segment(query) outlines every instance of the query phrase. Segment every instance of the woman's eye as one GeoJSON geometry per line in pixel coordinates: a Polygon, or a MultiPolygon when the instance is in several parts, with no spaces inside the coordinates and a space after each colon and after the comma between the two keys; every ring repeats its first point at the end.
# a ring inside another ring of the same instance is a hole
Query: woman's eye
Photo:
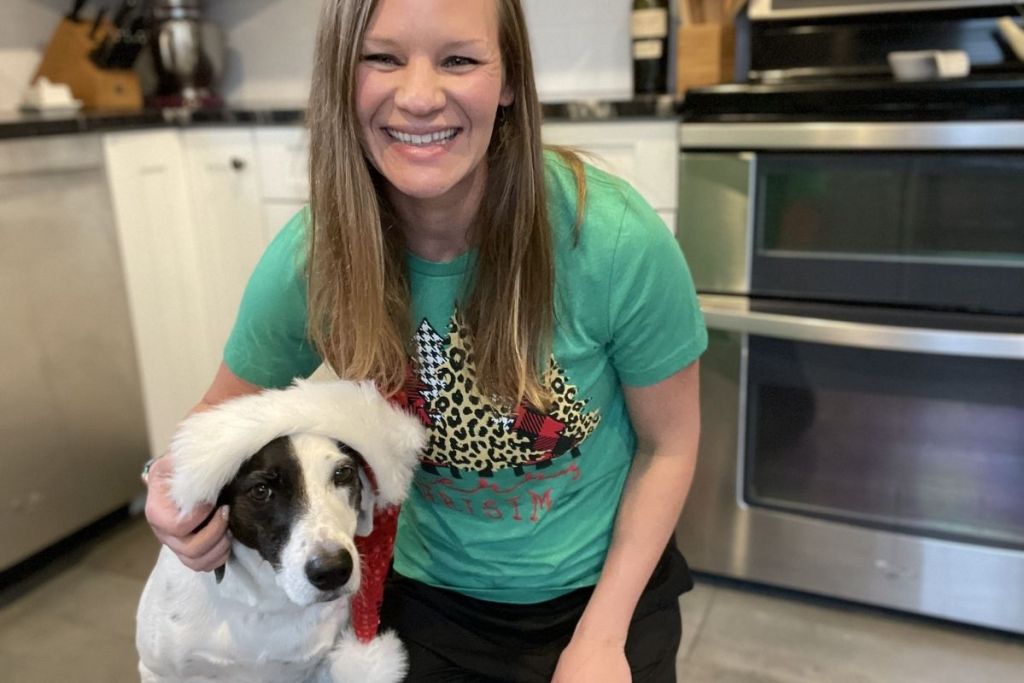
{"type": "Polygon", "coordinates": [[[274,491],[266,483],[258,483],[249,490],[248,495],[254,500],[261,503],[269,501],[274,491]]]}
{"type": "Polygon", "coordinates": [[[446,58],[443,62],[443,66],[447,68],[455,68],[472,66],[478,64],[477,60],[468,57],[458,56],[453,56],[446,58]]]}
{"type": "Polygon", "coordinates": [[[373,53],[371,54],[363,55],[361,59],[365,62],[368,62],[384,66],[396,66],[398,63],[397,59],[392,55],[381,53],[373,53]]]}
{"type": "Polygon", "coordinates": [[[355,481],[356,477],[356,471],[354,467],[348,466],[338,466],[333,473],[333,484],[337,487],[349,485],[355,481]]]}

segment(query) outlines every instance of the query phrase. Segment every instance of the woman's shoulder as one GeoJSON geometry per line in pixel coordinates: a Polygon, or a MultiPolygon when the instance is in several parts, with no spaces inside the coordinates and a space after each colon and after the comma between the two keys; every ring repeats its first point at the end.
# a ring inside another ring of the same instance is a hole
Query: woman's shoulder
{"type": "Polygon", "coordinates": [[[649,233],[656,241],[667,230],[662,220],[648,203],[629,182],[588,162],[586,154],[571,150],[548,149],[545,153],[549,215],[556,238],[569,237],[580,244],[618,242],[624,232],[635,239],[649,233]],[[582,197],[584,204],[583,221],[576,232],[578,200],[582,197]],[[585,185],[580,193],[580,181],[585,185]]]}

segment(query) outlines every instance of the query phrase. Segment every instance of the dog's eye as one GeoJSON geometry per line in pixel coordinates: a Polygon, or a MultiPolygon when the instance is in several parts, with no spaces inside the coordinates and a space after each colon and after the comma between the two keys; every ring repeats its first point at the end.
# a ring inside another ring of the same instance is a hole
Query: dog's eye
{"type": "Polygon", "coordinates": [[[334,470],[333,477],[333,484],[337,487],[339,487],[352,484],[356,478],[356,469],[351,466],[343,465],[338,467],[334,470]]]}
{"type": "Polygon", "coordinates": [[[248,495],[254,500],[261,503],[269,501],[274,491],[266,483],[258,483],[249,489],[248,495]]]}

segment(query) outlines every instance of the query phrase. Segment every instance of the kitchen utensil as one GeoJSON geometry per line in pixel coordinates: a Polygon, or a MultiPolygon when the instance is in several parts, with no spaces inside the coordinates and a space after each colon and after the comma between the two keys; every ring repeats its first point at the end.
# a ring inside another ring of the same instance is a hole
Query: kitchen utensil
{"type": "Polygon", "coordinates": [[[107,11],[105,7],[99,9],[93,21],[89,34],[89,39],[97,39],[97,33],[103,23],[107,11]]]}
{"type": "Polygon", "coordinates": [[[121,6],[115,11],[112,21],[113,27],[105,35],[100,45],[89,56],[98,67],[106,69],[130,69],[142,47],[147,41],[144,31],[145,20],[142,14],[135,12],[138,5],[137,0],[123,0],[121,6]]]}
{"type": "Polygon", "coordinates": [[[202,19],[202,0],[159,0],[154,7],[154,25],[150,42],[158,78],[156,99],[158,104],[166,106],[215,106],[221,103],[213,88],[223,70],[224,54],[223,34],[216,26],[202,19]]]}
{"type": "Polygon", "coordinates": [[[998,26],[999,32],[1019,61],[1024,61],[1024,29],[1015,21],[1010,17],[1003,17],[998,20],[998,26]]]}
{"type": "Polygon", "coordinates": [[[79,15],[87,2],[87,0],[75,0],[71,10],[66,16],[69,21],[77,23],[80,21],[79,15]]]}
{"type": "MultiPolygon", "coordinates": [[[[91,24],[83,21],[73,21],[65,16],[58,24],[45,50],[39,66],[32,78],[33,82],[40,77],[46,77],[50,82],[68,84],[75,98],[82,101],[84,107],[90,109],[113,109],[132,110],[141,108],[143,101],[138,76],[130,69],[101,69],[90,57],[97,47],[96,41],[89,37],[91,24]]],[[[109,24],[99,31],[109,31],[109,24]]]]}

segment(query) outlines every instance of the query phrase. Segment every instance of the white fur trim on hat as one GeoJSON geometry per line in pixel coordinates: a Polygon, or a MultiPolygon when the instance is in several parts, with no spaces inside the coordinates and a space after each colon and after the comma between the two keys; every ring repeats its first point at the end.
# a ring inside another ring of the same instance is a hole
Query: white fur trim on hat
{"type": "Polygon", "coordinates": [[[403,680],[408,668],[406,652],[401,642],[393,632],[382,632],[369,643],[361,643],[350,631],[346,630],[341,635],[334,648],[328,655],[330,679],[334,683],[397,683],[403,680]]]}
{"type": "Polygon", "coordinates": [[[395,505],[405,499],[421,449],[426,445],[426,432],[419,421],[382,397],[371,382],[354,382],[339,380],[320,382],[297,380],[290,387],[237,398],[189,416],[179,426],[172,440],[170,451],[174,459],[174,472],[170,487],[171,496],[184,516],[200,503],[214,503],[222,488],[230,482],[245,461],[273,439],[294,434],[313,434],[339,440],[359,452],[373,472],[377,485],[377,506],[395,505]]]}

